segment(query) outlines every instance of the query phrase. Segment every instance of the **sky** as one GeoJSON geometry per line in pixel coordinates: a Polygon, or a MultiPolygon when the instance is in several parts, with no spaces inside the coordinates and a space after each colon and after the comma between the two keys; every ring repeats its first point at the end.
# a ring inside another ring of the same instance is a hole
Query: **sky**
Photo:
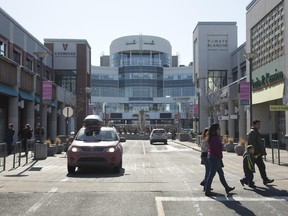
{"type": "Polygon", "coordinates": [[[172,47],[172,55],[179,55],[179,64],[186,65],[193,61],[193,46],[192,44],[193,32],[198,22],[222,21],[237,22],[238,32],[238,46],[245,42],[246,16],[246,7],[252,0],[147,0],[143,1],[135,0],[53,0],[46,1],[38,0],[0,0],[0,7],[43,44],[45,38],[76,39],[86,39],[91,47],[91,57],[92,65],[96,66],[100,66],[100,56],[105,55],[110,55],[110,45],[112,41],[122,36],[137,35],[149,35],[161,37],[169,41],[172,47]]]}

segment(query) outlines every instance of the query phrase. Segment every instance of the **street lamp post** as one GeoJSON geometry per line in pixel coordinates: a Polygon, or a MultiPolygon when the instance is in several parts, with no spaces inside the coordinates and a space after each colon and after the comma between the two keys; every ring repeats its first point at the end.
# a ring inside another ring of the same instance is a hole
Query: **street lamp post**
{"type": "Polygon", "coordinates": [[[247,60],[248,60],[249,64],[249,74],[250,90],[250,97],[249,101],[250,100],[249,104],[250,120],[250,127],[252,124],[253,118],[252,111],[253,113],[252,104],[253,106],[252,99],[252,92],[253,88],[252,75],[252,61],[255,55],[255,53],[251,53],[253,52],[249,53],[245,53],[244,55],[247,60]]]}
{"type": "Polygon", "coordinates": [[[34,55],[39,59],[40,63],[40,72],[39,76],[40,86],[40,90],[39,107],[40,124],[40,136],[39,134],[40,140],[40,144],[42,141],[42,135],[43,119],[42,111],[43,99],[43,67],[43,60],[48,54],[48,53],[44,51],[45,52],[34,52],[34,55]]]}
{"type": "Polygon", "coordinates": [[[87,95],[86,100],[86,117],[89,113],[89,109],[90,99],[91,88],[90,87],[86,87],[85,89],[86,93],[86,97],[87,95]]]}

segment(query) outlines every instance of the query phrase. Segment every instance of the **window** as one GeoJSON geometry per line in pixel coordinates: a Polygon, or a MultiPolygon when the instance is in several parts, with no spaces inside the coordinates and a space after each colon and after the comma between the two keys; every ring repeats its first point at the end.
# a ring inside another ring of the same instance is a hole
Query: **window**
{"type": "Polygon", "coordinates": [[[0,40],[0,55],[6,56],[6,50],[7,48],[5,43],[0,40]]]}
{"type": "Polygon", "coordinates": [[[208,71],[208,93],[212,93],[218,91],[216,90],[220,90],[223,87],[227,85],[227,72],[226,70],[220,71],[222,70],[211,70],[213,71],[208,71]]]}
{"type": "Polygon", "coordinates": [[[33,65],[33,61],[29,58],[26,58],[26,67],[31,70],[32,70],[33,65]]]}
{"type": "Polygon", "coordinates": [[[18,51],[14,49],[13,52],[13,59],[16,63],[21,64],[21,53],[18,51]]]}

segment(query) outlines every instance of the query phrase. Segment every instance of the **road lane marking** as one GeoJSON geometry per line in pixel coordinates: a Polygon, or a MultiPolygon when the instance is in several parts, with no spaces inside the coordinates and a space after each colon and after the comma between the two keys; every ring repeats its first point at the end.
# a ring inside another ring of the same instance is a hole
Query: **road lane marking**
{"type": "Polygon", "coordinates": [[[226,197],[223,196],[219,197],[155,197],[158,216],[165,216],[164,208],[162,203],[166,201],[179,202],[189,201],[192,202],[205,202],[209,201],[232,202],[239,202],[243,201],[258,202],[265,202],[276,201],[281,202],[288,201],[288,196],[283,196],[263,197],[254,198],[246,197],[226,197]]]}
{"type": "MultiPolygon", "coordinates": [[[[235,197],[237,196],[229,197],[222,196],[220,197],[206,197],[202,196],[204,197],[155,197],[157,211],[157,215],[160,216],[165,216],[164,208],[163,206],[163,202],[183,202],[187,201],[194,202],[205,202],[209,201],[232,202],[239,202],[243,201],[254,202],[272,202],[270,201],[279,202],[284,202],[288,201],[288,196],[282,196],[262,197],[235,197]]],[[[200,215],[202,214],[200,211],[200,215]]]]}
{"type": "Polygon", "coordinates": [[[53,196],[53,192],[54,193],[59,189],[56,187],[54,187],[50,189],[51,190],[47,192],[49,193],[44,194],[44,196],[29,209],[28,210],[26,213],[26,215],[29,215],[30,213],[34,213],[48,200],[53,196]]]}
{"type": "Polygon", "coordinates": [[[146,149],[145,151],[144,141],[142,139],[142,145],[143,151],[143,155],[146,155],[146,149]]]}
{"type": "Polygon", "coordinates": [[[59,181],[61,182],[65,182],[69,180],[69,178],[65,177],[67,178],[65,178],[59,181]]]}

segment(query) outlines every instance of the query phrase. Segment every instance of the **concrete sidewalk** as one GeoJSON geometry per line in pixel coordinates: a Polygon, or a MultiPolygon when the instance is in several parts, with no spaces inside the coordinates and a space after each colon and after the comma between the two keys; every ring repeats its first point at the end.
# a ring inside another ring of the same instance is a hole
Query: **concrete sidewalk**
{"type": "MultiPolygon", "coordinates": [[[[264,156],[264,160],[271,163],[283,166],[287,166],[288,168],[288,151],[280,149],[278,153],[278,149],[273,149],[266,147],[266,150],[267,154],[265,158],[264,156]]],[[[188,147],[196,151],[197,151],[201,152],[201,148],[199,147],[197,143],[186,141],[180,141],[177,139],[175,140],[171,140],[174,142],[188,147]]],[[[237,156],[236,154],[235,152],[235,156],[237,156]]],[[[232,153],[233,155],[233,152],[232,153]]]]}

